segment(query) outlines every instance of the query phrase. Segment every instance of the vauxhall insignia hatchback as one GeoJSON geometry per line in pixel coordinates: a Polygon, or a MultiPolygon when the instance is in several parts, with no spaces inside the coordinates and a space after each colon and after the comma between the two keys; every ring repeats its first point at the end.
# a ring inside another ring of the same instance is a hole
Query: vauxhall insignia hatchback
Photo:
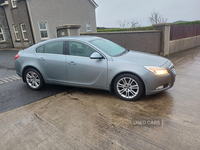
{"type": "Polygon", "coordinates": [[[169,89],[174,85],[176,73],[172,62],[164,57],[137,51],[129,50],[122,47],[106,39],[98,37],[88,36],[78,36],[76,37],[65,37],[48,40],[34,45],[26,49],[19,51],[15,58],[15,68],[18,75],[22,77],[23,81],[28,85],[28,87],[34,90],[39,90],[43,88],[45,84],[54,84],[90,88],[101,89],[115,92],[118,97],[124,100],[137,100],[143,95],[150,95],[169,89]]]}

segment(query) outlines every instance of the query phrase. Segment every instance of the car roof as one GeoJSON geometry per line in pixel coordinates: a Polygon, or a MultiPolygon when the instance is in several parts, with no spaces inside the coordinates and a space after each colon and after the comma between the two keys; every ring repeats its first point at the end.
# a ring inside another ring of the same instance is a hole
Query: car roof
{"type": "Polygon", "coordinates": [[[64,40],[74,40],[87,42],[97,39],[101,39],[101,37],[91,36],[66,36],[64,37],[60,37],[52,39],[47,40],[34,44],[33,47],[36,47],[50,42],[64,40]]]}
{"type": "Polygon", "coordinates": [[[75,39],[79,40],[88,41],[94,40],[99,38],[101,37],[91,36],[68,36],[64,37],[56,38],[58,39],[65,39],[63,40],[75,39]]]}
{"type": "Polygon", "coordinates": [[[76,40],[83,41],[87,42],[93,40],[98,39],[101,37],[91,36],[68,36],[64,37],[61,37],[48,40],[47,39],[48,42],[52,41],[63,40],[76,40]]]}

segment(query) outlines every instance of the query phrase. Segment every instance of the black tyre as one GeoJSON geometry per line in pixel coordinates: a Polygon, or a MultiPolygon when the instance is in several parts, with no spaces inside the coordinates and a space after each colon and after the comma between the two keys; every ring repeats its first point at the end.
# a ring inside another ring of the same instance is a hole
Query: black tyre
{"type": "Polygon", "coordinates": [[[26,83],[29,87],[30,88],[34,90],[39,90],[43,88],[44,84],[43,78],[42,77],[40,73],[36,70],[31,68],[31,69],[26,70],[25,74],[24,75],[24,76],[26,83]]]}
{"type": "Polygon", "coordinates": [[[138,100],[142,95],[144,91],[144,87],[142,81],[137,76],[130,74],[126,73],[128,74],[124,74],[120,75],[115,79],[114,84],[114,90],[117,96],[121,99],[131,101],[138,100]]]}

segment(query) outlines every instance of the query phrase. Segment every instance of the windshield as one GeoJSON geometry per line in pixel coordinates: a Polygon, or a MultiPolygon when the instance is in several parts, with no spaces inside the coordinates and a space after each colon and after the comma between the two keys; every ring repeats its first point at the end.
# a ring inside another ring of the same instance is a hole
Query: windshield
{"type": "Polygon", "coordinates": [[[91,43],[106,53],[111,56],[114,56],[119,55],[127,51],[126,50],[126,49],[120,46],[115,43],[105,39],[96,39],[98,40],[93,40],[89,42],[91,43]]]}

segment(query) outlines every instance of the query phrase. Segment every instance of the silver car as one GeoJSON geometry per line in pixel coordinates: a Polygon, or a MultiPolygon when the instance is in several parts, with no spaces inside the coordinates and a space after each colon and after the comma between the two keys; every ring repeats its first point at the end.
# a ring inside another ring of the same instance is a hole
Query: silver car
{"type": "Polygon", "coordinates": [[[65,37],[48,40],[34,45],[24,50],[19,51],[15,58],[15,68],[18,75],[22,77],[23,81],[26,82],[29,87],[34,90],[39,90],[46,84],[57,84],[61,85],[82,87],[100,89],[111,91],[114,91],[118,97],[124,100],[138,100],[143,94],[148,95],[154,94],[168,89],[172,87],[175,81],[176,72],[175,71],[174,66],[171,61],[163,57],[151,54],[126,49],[108,40],[99,37],[87,36],[78,36],[76,37],[65,37]]]}

